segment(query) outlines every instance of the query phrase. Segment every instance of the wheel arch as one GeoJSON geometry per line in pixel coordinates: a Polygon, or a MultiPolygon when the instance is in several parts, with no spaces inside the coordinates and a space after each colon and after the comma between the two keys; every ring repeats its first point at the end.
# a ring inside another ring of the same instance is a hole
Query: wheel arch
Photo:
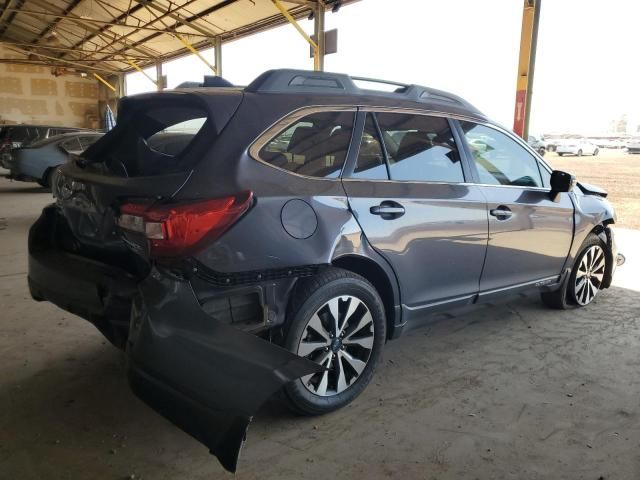
{"type": "Polygon", "coordinates": [[[332,266],[353,272],[363,277],[373,285],[382,300],[385,310],[387,329],[387,339],[396,338],[401,332],[402,328],[399,295],[397,284],[394,289],[395,277],[391,278],[384,268],[371,258],[362,255],[354,254],[345,254],[332,260],[332,266]]]}

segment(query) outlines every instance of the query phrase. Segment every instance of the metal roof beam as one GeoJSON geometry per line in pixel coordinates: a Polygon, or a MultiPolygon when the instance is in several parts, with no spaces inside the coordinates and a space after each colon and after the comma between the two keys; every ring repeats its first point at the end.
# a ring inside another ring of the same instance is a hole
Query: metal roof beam
{"type": "MultiPolygon", "coordinates": [[[[165,29],[151,27],[139,26],[123,23],[117,23],[110,21],[86,18],[82,17],[83,22],[101,25],[106,25],[110,27],[121,27],[128,28],[139,31],[165,32],[165,29]]],[[[58,14],[41,11],[36,11],[21,9],[11,8],[4,9],[9,12],[14,11],[18,13],[38,18],[42,17],[42,16],[61,19],[61,23],[69,20],[68,17],[58,14]]],[[[191,32],[187,35],[210,38],[210,34],[193,33],[191,32]]],[[[84,37],[80,36],[78,37],[82,38],[84,37]]]]}
{"type": "MultiPolygon", "coordinates": [[[[10,26],[13,21],[13,20],[17,14],[17,12],[12,12],[5,18],[4,18],[0,24],[0,35],[3,35],[8,27],[10,26]]],[[[24,2],[24,0],[16,0],[16,7],[18,10],[23,6],[24,2]]]]}
{"type": "MultiPolygon", "coordinates": [[[[175,13],[169,11],[155,3],[148,0],[133,0],[138,3],[143,5],[175,20],[181,24],[186,26],[192,28],[197,31],[212,38],[219,34],[221,32],[214,32],[197,24],[192,20],[186,19],[175,13]]],[[[202,18],[202,15],[199,15],[198,18],[202,18]]]]}
{"type": "MultiPolygon", "coordinates": [[[[239,0],[225,0],[220,3],[210,7],[198,13],[186,18],[185,20],[190,22],[200,17],[208,15],[214,12],[230,5],[237,2],[239,0]]],[[[158,32],[145,37],[141,39],[134,42],[133,45],[138,45],[143,44],[163,34],[158,32]]],[[[177,28],[180,22],[176,22],[168,29],[169,33],[177,28]]],[[[196,44],[194,48],[200,48],[200,44],[196,44]]],[[[115,53],[121,53],[126,50],[120,50],[115,53]]],[[[137,4],[142,8],[143,8],[143,4],[137,4]]],[[[157,18],[163,18],[161,16],[157,18]]]]}
{"type": "Polygon", "coordinates": [[[83,70],[88,69],[101,72],[118,73],[117,71],[112,70],[105,68],[98,68],[91,65],[85,64],[71,60],[67,60],[56,57],[51,56],[33,51],[20,47],[13,46],[9,46],[8,48],[17,52],[22,53],[28,55],[35,55],[45,59],[50,60],[54,62],[59,62],[67,64],[76,66],[83,70]]]}
{"type": "MultiPolygon", "coordinates": [[[[46,35],[54,29],[61,20],[60,18],[56,18],[44,29],[42,30],[32,42],[33,43],[37,43],[46,35]]],[[[82,0],[72,0],[62,12],[62,16],[68,16],[71,12],[82,0]]]]}

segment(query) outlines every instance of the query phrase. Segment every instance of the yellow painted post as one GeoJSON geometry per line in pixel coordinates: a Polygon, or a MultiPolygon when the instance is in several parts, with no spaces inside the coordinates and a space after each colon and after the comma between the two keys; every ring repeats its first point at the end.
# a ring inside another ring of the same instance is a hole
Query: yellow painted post
{"type": "Polygon", "coordinates": [[[318,71],[320,68],[319,47],[317,43],[313,41],[309,35],[305,32],[295,19],[289,13],[279,0],[271,0],[272,2],[278,9],[282,14],[296,29],[311,46],[314,52],[314,70],[318,71]]]}
{"type": "Polygon", "coordinates": [[[154,83],[157,87],[159,83],[160,82],[155,80],[142,69],[134,62],[131,60],[127,60],[127,64],[128,63],[135,69],[141,73],[153,83],[154,83]]]}
{"type": "Polygon", "coordinates": [[[535,65],[535,55],[537,39],[537,30],[539,19],[541,0],[524,0],[518,68],[516,97],[514,115],[514,124],[513,129],[515,133],[522,137],[528,136],[528,128],[534,69],[535,65]]]}
{"type": "Polygon", "coordinates": [[[213,73],[217,75],[217,71],[215,66],[211,65],[189,42],[176,33],[174,33],[174,36],[189,50],[194,54],[213,71],[213,73]]]}
{"type": "Polygon", "coordinates": [[[97,73],[93,73],[94,77],[99,81],[109,88],[114,92],[116,92],[116,87],[112,85],[106,80],[98,74],[97,73]]]}

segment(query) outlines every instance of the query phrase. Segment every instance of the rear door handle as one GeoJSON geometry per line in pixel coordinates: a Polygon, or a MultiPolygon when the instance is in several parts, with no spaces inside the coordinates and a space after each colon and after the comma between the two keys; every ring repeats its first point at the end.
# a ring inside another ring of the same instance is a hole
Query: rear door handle
{"type": "Polygon", "coordinates": [[[370,213],[376,215],[380,215],[384,219],[393,219],[401,217],[405,214],[405,208],[400,204],[396,202],[392,201],[383,201],[380,205],[372,206],[370,209],[370,213]]]}
{"type": "Polygon", "coordinates": [[[491,209],[489,213],[493,216],[497,218],[499,220],[507,220],[513,216],[513,212],[509,209],[509,207],[502,205],[494,209],[491,209]]]}

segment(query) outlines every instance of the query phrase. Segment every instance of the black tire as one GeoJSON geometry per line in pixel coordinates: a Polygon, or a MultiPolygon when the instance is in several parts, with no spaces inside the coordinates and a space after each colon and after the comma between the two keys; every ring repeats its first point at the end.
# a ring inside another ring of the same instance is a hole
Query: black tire
{"type": "Polygon", "coordinates": [[[557,309],[568,309],[581,307],[586,305],[582,305],[577,301],[576,286],[576,279],[578,272],[578,267],[584,256],[591,247],[598,246],[603,249],[605,260],[605,264],[603,272],[608,272],[611,267],[609,264],[609,257],[606,244],[595,234],[590,233],[584,241],[578,254],[574,262],[570,275],[565,278],[565,280],[559,289],[551,292],[541,292],[541,298],[543,302],[547,307],[557,309]]]}
{"type": "Polygon", "coordinates": [[[543,147],[542,147],[538,149],[538,152],[540,156],[544,156],[546,153],[546,149],[543,147]]]}
{"type": "Polygon", "coordinates": [[[581,157],[583,154],[583,152],[580,148],[577,153],[577,156],[581,157]]]}
{"type": "MultiPolygon", "coordinates": [[[[354,297],[365,305],[372,317],[373,333],[372,347],[369,351],[366,365],[359,375],[350,379],[352,383],[339,393],[335,393],[327,396],[321,396],[311,391],[313,379],[324,378],[315,376],[307,380],[309,387],[305,386],[303,379],[297,379],[287,384],[284,389],[285,397],[290,408],[297,413],[305,415],[317,415],[327,413],[343,407],[355,399],[365,388],[370,381],[380,360],[386,337],[386,322],[384,306],[375,288],[361,276],[348,271],[336,268],[329,268],[310,278],[301,280],[294,290],[284,334],[283,347],[297,354],[300,345],[309,334],[308,325],[316,313],[323,312],[324,318],[323,322],[327,320],[325,305],[336,297],[349,296],[354,297]]],[[[328,347],[316,351],[332,356],[327,369],[327,378],[334,374],[338,365],[347,373],[344,361],[339,358],[340,351],[332,354],[333,345],[330,351],[328,347]],[[337,364],[332,365],[334,354],[337,364]]],[[[338,317],[343,318],[343,325],[347,322],[345,310],[348,305],[343,304],[338,317]]]]}
{"type": "Polygon", "coordinates": [[[599,154],[599,150],[600,149],[596,148],[593,153],[593,156],[597,156],[599,154]]]}
{"type": "Polygon", "coordinates": [[[561,157],[565,154],[563,153],[558,153],[557,155],[561,157]]]}
{"type": "Polygon", "coordinates": [[[38,179],[38,184],[47,189],[51,189],[52,183],[52,178],[54,170],[55,169],[49,168],[44,172],[43,176],[39,181],[38,179]]]}

